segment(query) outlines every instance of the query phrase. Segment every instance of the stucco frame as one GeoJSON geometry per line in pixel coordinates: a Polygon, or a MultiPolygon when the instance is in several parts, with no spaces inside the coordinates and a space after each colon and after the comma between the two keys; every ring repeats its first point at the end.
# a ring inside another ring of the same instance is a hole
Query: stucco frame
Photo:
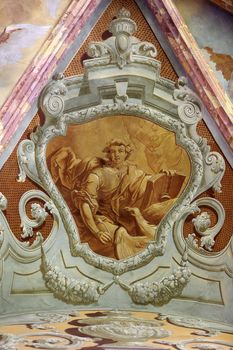
{"type": "MultiPolygon", "coordinates": [[[[70,250],[74,256],[82,256],[87,263],[116,275],[141,267],[150,261],[155,257],[164,253],[168,234],[172,232],[175,222],[184,210],[192,212],[193,208],[191,203],[196,196],[213,185],[216,190],[220,190],[220,181],[224,171],[224,161],[219,153],[211,152],[204,139],[197,134],[196,125],[201,118],[202,104],[198,97],[186,85],[185,80],[180,79],[178,85],[160,76],[160,62],[154,59],[156,55],[156,48],[149,43],[140,42],[131,35],[135,29],[135,23],[128,16],[128,12],[122,9],[122,17],[112,23],[110,27],[115,36],[101,43],[89,43],[89,55],[95,58],[84,62],[85,68],[84,76],[65,78],[61,75],[57,75],[51,83],[43,91],[40,98],[40,105],[46,117],[45,124],[31,135],[31,147],[34,151],[34,164],[30,163],[30,167],[37,170],[37,175],[31,178],[37,177],[37,182],[41,184],[52,200],[59,212],[70,241],[70,250]],[[149,120],[175,133],[177,142],[185,149],[191,159],[191,173],[189,183],[186,189],[172,209],[165,217],[159,225],[157,242],[152,241],[143,252],[122,261],[118,261],[98,256],[89,249],[87,245],[79,243],[79,235],[73,218],[67,206],[55,185],[46,164],[46,146],[52,138],[59,135],[66,135],[66,129],[69,124],[75,124],[86,123],[96,119],[115,115],[131,115],[149,120]],[[123,53],[119,53],[117,48],[121,43],[122,33],[129,32],[128,47],[123,53]],[[88,91],[85,95],[79,93],[83,89],[88,91]],[[121,20],[125,32],[120,30],[121,20]]],[[[18,155],[22,173],[24,167],[27,174],[31,177],[28,167],[29,162],[24,164],[22,159],[27,158],[27,151],[18,155]]]]}

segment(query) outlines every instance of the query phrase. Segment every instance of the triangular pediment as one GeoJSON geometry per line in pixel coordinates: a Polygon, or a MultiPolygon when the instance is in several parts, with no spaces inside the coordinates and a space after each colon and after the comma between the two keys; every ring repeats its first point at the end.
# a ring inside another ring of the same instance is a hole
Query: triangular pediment
{"type": "MultiPolygon", "coordinates": [[[[205,79],[197,56],[195,63],[192,49],[188,52],[186,38],[177,32],[178,25],[166,1],[145,1],[115,1],[103,1],[71,2],[70,8],[53,37],[62,36],[55,53],[51,52],[44,66],[41,59],[38,66],[45,68],[45,74],[34,81],[33,98],[26,108],[27,90],[20,106],[27,112],[10,108],[8,123],[3,130],[3,140],[7,140],[2,160],[4,164],[0,174],[1,189],[0,204],[0,254],[3,258],[0,267],[0,278],[3,282],[1,311],[13,313],[16,302],[23,313],[33,300],[32,310],[85,305],[104,308],[116,308],[122,301],[122,308],[136,308],[140,305],[154,312],[160,306],[161,312],[190,315],[204,319],[206,314],[213,324],[218,313],[218,322],[232,321],[231,296],[228,292],[232,275],[232,244],[231,237],[233,192],[228,190],[232,185],[232,176],[230,148],[230,132],[222,133],[215,125],[227,112],[221,107],[219,91],[207,90],[215,80],[205,79]],[[8,129],[11,111],[15,118],[12,133],[8,129]],[[212,117],[206,109],[213,111],[213,102],[219,101],[212,117]],[[217,143],[213,135],[219,138],[217,143]]],[[[110,315],[107,322],[118,322],[119,316],[110,315]]],[[[193,326],[193,319],[185,323],[193,326]]],[[[34,74],[26,82],[32,81],[34,74]]]]}

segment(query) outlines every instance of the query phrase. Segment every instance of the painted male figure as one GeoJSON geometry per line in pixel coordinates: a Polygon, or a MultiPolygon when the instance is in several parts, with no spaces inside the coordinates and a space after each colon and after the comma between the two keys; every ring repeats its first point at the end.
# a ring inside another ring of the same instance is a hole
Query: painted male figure
{"type": "MultiPolygon", "coordinates": [[[[135,165],[130,163],[128,159],[132,151],[131,145],[120,139],[113,139],[104,149],[108,159],[96,158],[92,158],[81,160],[77,159],[73,151],[69,148],[63,148],[56,152],[51,161],[51,170],[55,179],[59,178],[62,184],[71,190],[71,194],[72,202],[77,210],[78,223],[81,240],[88,243],[93,251],[99,254],[120,259],[133,255],[145,247],[148,241],[152,240],[156,233],[156,227],[155,223],[149,224],[143,217],[140,210],[147,184],[152,175],[144,172],[135,165]],[[136,236],[135,229],[137,230],[136,236]]],[[[158,215],[159,206],[157,205],[156,210],[158,215]]]]}

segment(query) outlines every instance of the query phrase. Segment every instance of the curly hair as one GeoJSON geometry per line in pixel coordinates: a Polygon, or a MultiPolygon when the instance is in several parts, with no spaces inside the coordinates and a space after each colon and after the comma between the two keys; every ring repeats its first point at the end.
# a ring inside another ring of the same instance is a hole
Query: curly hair
{"type": "Polygon", "coordinates": [[[103,152],[107,154],[108,157],[110,152],[110,147],[113,146],[124,146],[127,154],[126,159],[128,159],[133,150],[133,149],[130,143],[122,139],[118,138],[115,138],[108,142],[103,150],[103,152]]]}

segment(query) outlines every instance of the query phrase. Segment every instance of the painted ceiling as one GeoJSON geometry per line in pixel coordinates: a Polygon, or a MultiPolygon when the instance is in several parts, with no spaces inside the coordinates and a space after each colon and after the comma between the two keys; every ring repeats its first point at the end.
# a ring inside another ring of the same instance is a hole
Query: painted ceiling
{"type": "MultiPolygon", "coordinates": [[[[28,68],[32,69],[36,77],[35,68],[32,63],[34,58],[56,37],[59,43],[59,35],[69,27],[60,26],[70,15],[73,10],[73,18],[82,18],[75,24],[80,25],[77,31],[86,30],[80,45],[81,49],[75,47],[67,59],[60,55],[62,47],[52,56],[52,48],[45,52],[48,59],[50,51],[52,61],[45,61],[47,67],[51,67],[45,78],[38,87],[39,93],[57,68],[53,59],[62,57],[65,76],[83,73],[82,61],[86,56],[85,37],[91,35],[99,37],[109,35],[104,31],[105,23],[96,22],[100,16],[91,12],[91,8],[95,11],[98,5],[103,5],[100,10],[111,20],[113,16],[113,3],[108,8],[109,13],[103,11],[111,1],[86,1],[88,8],[85,12],[96,19],[86,27],[85,18],[79,17],[80,13],[74,11],[85,11],[85,2],[81,0],[70,9],[71,0],[38,0],[31,2],[23,0],[21,2],[2,0],[0,6],[0,21],[2,25],[0,40],[0,91],[2,110],[6,112],[6,100],[13,101],[12,92],[15,86],[19,87],[18,82],[24,74],[29,75],[28,68]],[[90,30],[96,25],[94,35],[90,30]]],[[[232,52],[233,24],[229,19],[233,16],[215,5],[202,0],[185,2],[180,0],[173,0],[189,29],[188,35],[192,34],[200,49],[197,53],[206,61],[221,86],[217,84],[217,90],[231,97],[232,52]],[[213,31],[213,25],[216,21],[220,17],[218,28],[213,31]]],[[[15,337],[15,344],[22,339],[19,349],[34,348],[45,345],[45,341],[38,340],[37,334],[44,333],[48,339],[46,344],[47,348],[52,348],[52,344],[65,347],[69,343],[70,348],[77,348],[70,336],[76,335],[83,330],[85,337],[89,336],[88,329],[88,322],[78,329],[77,325],[84,319],[106,316],[101,310],[95,314],[74,311],[69,314],[53,318],[51,314],[43,318],[42,323],[34,318],[31,322],[15,322],[15,326],[7,326],[1,327],[1,332],[18,334],[18,341],[15,337]],[[61,344],[58,335],[59,330],[62,338],[64,332],[68,333],[61,344]]],[[[199,325],[193,326],[192,320],[181,325],[177,319],[173,324],[168,315],[162,319],[162,325],[168,333],[164,341],[153,341],[149,339],[144,339],[137,345],[139,350],[146,345],[148,349],[161,348],[187,349],[193,342],[198,349],[198,337],[202,342],[202,349],[219,348],[230,349],[232,345],[232,335],[225,329],[217,333],[213,325],[199,325]]],[[[223,185],[224,192],[220,195],[227,215],[227,221],[224,229],[216,242],[215,252],[217,252],[225,247],[231,236],[232,218],[232,191],[227,197],[225,194],[232,183],[232,170],[228,163],[223,185]]],[[[24,110],[12,125],[22,133],[24,132],[23,139],[27,138],[27,134],[39,123],[39,117],[35,103],[30,117],[22,124],[24,110]]],[[[2,172],[2,182],[6,188],[9,180],[16,177],[18,171],[15,152],[11,156],[6,162],[2,172]]],[[[80,344],[88,348],[103,348],[110,349],[110,343],[116,340],[113,335],[101,335],[93,336],[89,344],[80,344]]],[[[177,76],[164,52],[158,43],[157,49],[164,67],[163,76],[175,81],[177,76]]],[[[7,211],[8,219],[12,216],[12,225],[16,226],[15,233],[20,225],[19,219],[15,219],[18,209],[16,205],[20,194],[13,192],[11,201],[16,207],[7,211]]],[[[216,134],[211,135],[203,120],[199,132],[206,137],[214,151],[220,151],[214,139],[216,134]]],[[[160,315],[153,313],[139,312],[131,314],[144,322],[157,320],[160,315]]],[[[65,43],[67,47],[71,46],[75,32],[71,35],[65,43]]],[[[31,99],[28,106],[22,104],[26,114],[33,105],[31,99]]],[[[20,190],[30,189],[30,183],[20,184],[20,190]]],[[[230,130],[229,126],[231,121],[230,116],[224,127],[230,130]]],[[[227,97],[228,111],[233,107],[230,101],[227,97]]],[[[139,29],[138,36],[144,38],[143,30],[139,29]]],[[[10,340],[14,342],[10,337],[6,339],[6,350],[10,340]]],[[[230,131],[228,137],[224,140],[232,141],[230,131]]],[[[11,137],[15,135],[20,136],[12,129],[11,137]]],[[[116,7],[120,7],[124,1],[120,0],[116,7]]],[[[145,36],[153,36],[153,33],[148,31],[145,36]]],[[[216,97],[216,109],[220,108],[216,97]]],[[[10,195],[11,189],[5,189],[10,195]]],[[[43,67],[42,59],[39,66],[43,67]]],[[[34,95],[35,101],[39,95],[34,95]]],[[[7,123],[12,123],[10,117],[7,123]]],[[[168,0],[163,3],[170,4],[168,0]]],[[[153,5],[153,1],[147,1],[153,5]]],[[[185,54],[190,54],[184,50],[185,54]]],[[[163,23],[161,19],[161,28],[163,23]]],[[[152,41],[157,39],[148,39],[152,41]]]]}
{"type": "Polygon", "coordinates": [[[203,0],[190,1],[186,2],[182,0],[174,0],[174,2],[184,19],[190,31],[197,42],[202,53],[208,63],[219,81],[223,89],[227,92],[233,102],[233,23],[233,15],[220,7],[216,6],[216,4],[203,0]]]}
{"type": "Polygon", "coordinates": [[[62,14],[70,1],[68,0],[39,0],[33,1],[21,0],[23,1],[2,0],[0,4],[0,84],[0,106],[2,105],[11,92],[14,86],[26,68],[43,44],[48,35],[51,31],[59,18],[62,14]]]}

